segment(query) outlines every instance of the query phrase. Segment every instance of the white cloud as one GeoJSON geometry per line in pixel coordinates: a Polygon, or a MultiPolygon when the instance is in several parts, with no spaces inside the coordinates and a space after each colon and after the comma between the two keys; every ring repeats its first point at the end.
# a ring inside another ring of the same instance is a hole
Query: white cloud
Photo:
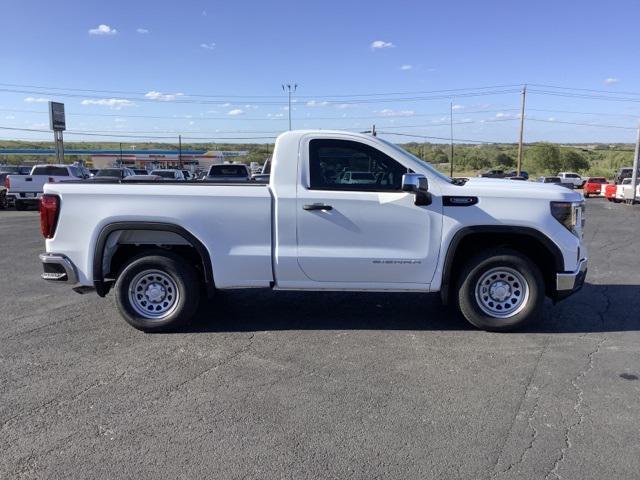
{"type": "Polygon", "coordinates": [[[454,104],[452,107],[453,110],[459,110],[464,109],[464,106],[459,104],[454,104]]]}
{"type": "Polygon", "coordinates": [[[93,28],[88,30],[89,35],[116,35],[118,31],[114,28],[112,28],[108,25],[104,24],[100,24],[97,28],[93,28]]]}
{"type": "Polygon", "coordinates": [[[129,107],[133,107],[137,105],[133,102],[125,99],[110,98],[112,99],[88,99],[82,100],[81,105],[93,105],[106,106],[113,109],[118,110],[122,108],[129,107]]]}
{"type": "Polygon", "coordinates": [[[222,107],[230,107],[231,105],[231,103],[227,102],[223,104],[222,103],[222,107]]]}
{"type": "Polygon", "coordinates": [[[202,43],[201,42],[200,47],[204,49],[211,50],[215,49],[216,44],[213,42],[209,42],[211,43],[202,43]]]}
{"type": "Polygon", "coordinates": [[[416,113],[412,110],[398,110],[388,109],[384,109],[377,112],[377,113],[382,116],[392,117],[401,116],[412,116],[416,113]]]}
{"type": "Polygon", "coordinates": [[[409,64],[405,64],[401,66],[400,69],[404,71],[412,70],[413,69],[413,65],[409,64]]]}
{"type": "Polygon", "coordinates": [[[39,97],[26,97],[24,100],[25,102],[30,103],[47,103],[49,100],[45,98],[39,97]]]}
{"type": "Polygon", "coordinates": [[[516,119],[520,118],[520,114],[516,115],[508,113],[506,113],[500,112],[495,115],[496,119],[516,119]]]}
{"type": "Polygon", "coordinates": [[[136,31],[137,33],[142,34],[147,34],[151,32],[148,29],[144,28],[137,28],[136,31]]]}
{"type": "Polygon", "coordinates": [[[233,109],[228,112],[228,115],[232,116],[236,116],[244,114],[244,110],[237,108],[238,109],[233,109]]]}
{"type": "Polygon", "coordinates": [[[607,85],[613,85],[619,83],[619,79],[614,77],[609,77],[604,80],[604,84],[607,85]]]}
{"type": "Polygon", "coordinates": [[[306,103],[307,108],[308,107],[323,107],[328,105],[328,103],[327,101],[323,101],[311,100],[306,103]]]}
{"type": "Polygon", "coordinates": [[[193,121],[189,121],[189,125],[193,125],[196,123],[193,121]]]}
{"type": "Polygon", "coordinates": [[[392,42],[388,42],[380,40],[375,40],[377,41],[373,41],[370,45],[371,50],[377,50],[391,48],[395,47],[395,46],[392,42]]]}
{"type": "Polygon", "coordinates": [[[150,91],[144,95],[145,97],[146,98],[154,100],[163,101],[172,101],[176,99],[178,97],[183,95],[183,93],[167,94],[161,93],[163,92],[154,91],[150,91]]]}
{"type": "Polygon", "coordinates": [[[339,109],[355,108],[354,107],[356,106],[353,104],[344,103],[340,104],[336,104],[335,107],[339,109]]]}
{"type": "Polygon", "coordinates": [[[6,115],[8,116],[3,117],[8,120],[12,120],[15,119],[15,116],[11,115],[6,115]]]}
{"type": "Polygon", "coordinates": [[[114,122],[119,123],[125,123],[128,121],[124,118],[116,117],[114,120],[114,122]]]}
{"type": "Polygon", "coordinates": [[[243,106],[245,107],[243,108],[250,110],[257,110],[259,107],[256,105],[247,104],[243,106]]]}

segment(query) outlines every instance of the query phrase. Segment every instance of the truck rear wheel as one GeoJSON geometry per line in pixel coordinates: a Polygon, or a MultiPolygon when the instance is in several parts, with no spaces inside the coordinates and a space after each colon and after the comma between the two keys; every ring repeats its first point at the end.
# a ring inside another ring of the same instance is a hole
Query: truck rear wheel
{"type": "Polygon", "coordinates": [[[6,191],[4,190],[0,192],[0,209],[4,209],[7,208],[8,202],[7,203],[6,191]]]}
{"type": "Polygon", "coordinates": [[[193,316],[198,308],[201,288],[196,270],[179,256],[168,253],[150,252],[133,259],[121,272],[115,284],[115,297],[118,310],[127,322],[136,329],[147,332],[155,332],[172,330],[188,322],[193,316]]]}
{"type": "Polygon", "coordinates": [[[543,308],[545,287],[542,274],[536,265],[527,257],[511,249],[499,249],[483,253],[470,260],[458,278],[458,288],[457,301],[460,312],[473,325],[481,329],[491,331],[506,331],[515,329],[540,316],[543,308]]]}
{"type": "Polygon", "coordinates": [[[27,210],[28,205],[24,202],[16,199],[14,205],[16,210],[20,211],[24,211],[27,210]]]}

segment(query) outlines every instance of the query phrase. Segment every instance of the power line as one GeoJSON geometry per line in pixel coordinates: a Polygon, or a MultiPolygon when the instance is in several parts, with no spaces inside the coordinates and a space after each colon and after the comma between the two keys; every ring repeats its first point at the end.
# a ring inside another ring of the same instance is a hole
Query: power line
{"type": "MultiPolygon", "coordinates": [[[[364,97],[406,95],[415,95],[439,93],[451,93],[475,90],[483,90],[507,88],[518,87],[518,84],[508,84],[504,85],[498,85],[475,87],[466,87],[462,88],[419,91],[387,92],[372,93],[340,94],[301,95],[297,98],[339,98],[364,97]]],[[[60,87],[37,85],[6,83],[0,83],[0,86],[18,88],[33,88],[43,90],[55,90],[75,92],[100,93],[134,95],[146,95],[157,90],[153,89],[146,92],[125,90],[86,89],[66,87],[60,87]]],[[[246,95],[224,94],[215,95],[211,94],[191,93],[185,93],[163,94],[159,92],[162,95],[168,95],[190,97],[213,98],[233,98],[238,99],[247,98],[265,98],[278,99],[282,96],[272,95],[246,95]]]]}
{"type": "Polygon", "coordinates": [[[580,126],[594,127],[601,128],[610,128],[630,130],[637,130],[637,127],[631,127],[616,125],[597,124],[589,123],[582,123],[566,121],[558,120],[541,119],[526,117],[526,120],[535,122],[554,123],[571,125],[580,126]]]}
{"type": "MultiPolygon", "coordinates": [[[[140,102],[159,104],[167,103],[188,104],[219,105],[224,105],[230,102],[223,100],[193,100],[180,97],[168,98],[160,100],[152,98],[140,97],[120,97],[116,99],[102,96],[90,95],[85,95],[77,93],[35,91],[31,90],[20,90],[4,88],[0,88],[0,92],[50,96],[55,97],[78,98],[111,101],[117,100],[131,102],[131,103],[140,102]]],[[[425,101],[441,99],[450,99],[451,95],[446,95],[423,96],[365,99],[329,100],[322,101],[328,105],[343,104],[347,105],[370,104],[396,102],[408,102],[425,101]]],[[[519,91],[512,89],[497,90],[457,93],[455,98],[463,98],[505,94],[519,91]]],[[[258,105],[266,105],[285,106],[286,102],[278,101],[254,101],[253,104],[258,105]]]]}
{"type": "Polygon", "coordinates": [[[529,85],[536,87],[549,88],[564,90],[569,90],[590,92],[599,93],[604,93],[616,95],[635,95],[640,96],[640,92],[620,91],[615,91],[599,89],[591,89],[575,87],[567,87],[554,85],[529,83],[529,85]]]}
{"type": "MultiPolygon", "coordinates": [[[[423,135],[413,134],[394,132],[385,132],[379,131],[376,133],[380,134],[400,136],[419,138],[430,139],[442,140],[449,141],[452,139],[445,137],[427,136],[423,135]]],[[[504,143],[502,142],[492,142],[477,140],[464,139],[454,138],[453,141],[460,142],[470,143],[485,144],[489,144],[504,143]]]]}

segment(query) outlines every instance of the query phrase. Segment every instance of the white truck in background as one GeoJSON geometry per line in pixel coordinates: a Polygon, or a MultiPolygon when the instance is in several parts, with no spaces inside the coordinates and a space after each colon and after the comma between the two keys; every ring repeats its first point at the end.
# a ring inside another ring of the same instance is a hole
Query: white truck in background
{"type": "Polygon", "coordinates": [[[470,323],[485,330],[510,330],[540,316],[545,297],[559,301],[582,287],[587,272],[587,252],[583,242],[584,199],[579,193],[552,185],[481,178],[451,179],[399,147],[374,136],[336,131],[294,131],[281,134],[276,142],[268,185],[255,182],[230,183],[180,182],[46,183],[41,203],[41,224],[47,251],[41,255],[45,280],[68,283],[81,293],[92,291],[103,297],[113,288],[119,312],[131,326],[144,331],[171,329],[190,320],[197,308],[202,294],[212,296],[217,289],[257,288],[310,291],[439,292],[444,303],[453,303],[470,323]],[[363,178],[355,184],[349,172],[357,172],[363,178]]]}
{"type": "Polygon", "coordinates": [[[55,164],[42,164],[33,166],[30,175],[8,175],[5,180],[5,185],[7,189],[7,199],[15,205],[16,210],[25,210],[30,206],[37,206],[45,184],[71,180],[80,180],[89,178],[89,172],[84,167],[77,165],[55,164]]]}

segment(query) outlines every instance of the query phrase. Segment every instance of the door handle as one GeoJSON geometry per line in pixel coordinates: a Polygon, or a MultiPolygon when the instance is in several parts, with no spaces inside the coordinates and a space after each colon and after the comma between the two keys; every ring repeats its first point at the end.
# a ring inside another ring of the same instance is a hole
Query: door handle
{"type": "Polygon", "coordinates": [[[319,203],[314,203],[316,204],[308,204],[303,206],[303,210],[307,211],[318,210],[328,211],[333,209],[332,205],[327,205],[319,203]]]}

